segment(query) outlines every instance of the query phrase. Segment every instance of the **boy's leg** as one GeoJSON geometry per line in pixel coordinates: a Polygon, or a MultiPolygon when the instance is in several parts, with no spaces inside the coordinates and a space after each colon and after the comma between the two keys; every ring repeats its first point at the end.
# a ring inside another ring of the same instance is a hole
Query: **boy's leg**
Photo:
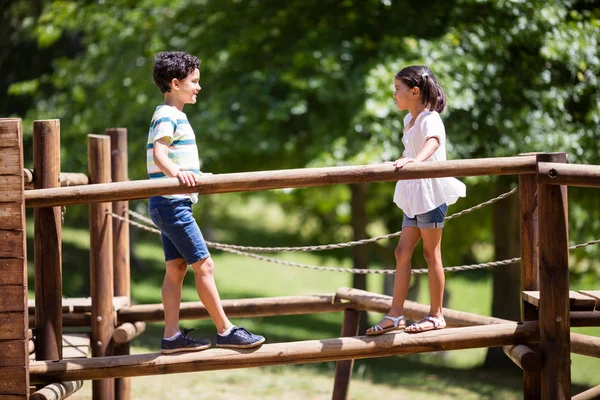
{"type": "Polygon", "coordinates": [[[162,288],[162,298],[164,309],[165,320],[164,337],[169,338],[179,332],[179,314],[183,280],[186,273],[187,267],[185,260],[181,258],[166,261],[166,270],[162,288]]]}
{"type": "Polygon", "coordinates": [[[206,308],[211,317],[214,322],[218,332],[222,333],[228,330],[232,325],[224,312],[214,278],[214,261],[209,257],[192,264],[195,275],[196,288],[200,299],[206,308]]]}

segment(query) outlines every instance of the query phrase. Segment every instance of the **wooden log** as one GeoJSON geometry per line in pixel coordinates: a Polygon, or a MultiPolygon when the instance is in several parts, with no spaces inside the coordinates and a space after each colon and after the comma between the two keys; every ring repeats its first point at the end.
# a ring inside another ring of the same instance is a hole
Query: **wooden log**
{"type": "Polygon", "coordinates": [[[595,302],[595,308],[596,310],[600,310],[600,290],[579,290],[579,294],[580,293],[586,296],[593,298],[595,302]]]}
{"type": "MultiPolygon", "coordinates": [[[[356,307],[372,311],[383,313],[387,313],[391,306],[392,297],[352,288],[339,288],[336,292],[337,298],[351,301],[356,307]]],[[[511,321],[498,318],[483,316],[471,313],[453,310],[447,308],[443,308],[443,315],[448,326],[459,327],[465,327],[479,325],[486,325],[496,323],[506,323],[511,321]]],[[[417,320],[428,314],[429,310],[429,306],[406,300],[404,307],[404,314],[407,319],[417,320]]]]}
{"type": "MultiPolygon", "coordinates": [[[[62,220],[60,207],[34,209],[34,233],[35,297],[38,308],[35,314],[36,322],[36,360],[60,360],[62,353],[62,304],[62,220]]],[[[34,177],[34,189],[54,188],[60,187],[59,177],[60,173],[60,120],[34,120],[33,127],[33,139],[34,167],[36,173],[34,177]]]]}
{"type": "Polygon", "coordinates": [[[80,389],[81,389],[83,385],[83,381],[71,381],[67,382],[55,383],[50,384],[39,390],[33,393],[30,398],[32,400],[61,400],[65,399],[69,397],[80,389]]]}
{"type": "MultiPolygon", "coordinates": [[[[537,188],[537,174],[520,174],[519,179],[519,198],[521,258],[521,290],[539,290],[539,266],[537,188]]],[[[541,379],[540,368],[533,370],[528,370],[523,368],[523,388],[525,400],[532,400],[541,398],[541,379]]],[[[537,308],[522,300],[522,319],[526,321],[537,320],[537,308]]],[[[512,360],[519,359],[521,348],[515,347],[508,348],[504,347],[504,351],[512,360]]],[[[537,355],[539,350],[538,344],[529,344],[531,351],[537,355]]]]}
{"type": "MultiPolygon", "coordinates": [[[[114,288],[115,296],[125,296],[130,297],[130,271],[129,224],[123,221],[115,219],[113,222],[113,250],[114,272],[114,288]]],[[[112,182],[128,182],[128,156],[127,129],[123,128],[112,128],[106,130],[107,135],[111,138],[111,174],[112,182]]],[[[112,203],[112,212],[124,218],[128,219],[129,201],[117,201],[112,203]]]]}
{"type": "MultiPolygon", "coordinates": [[[[68,327],[91,327],[91,321],[92,319],[91,312],[87,312],[83,313],[64,313],[62,319],[63,317],[63,326],[68,327]]],[[[29,319],[29,326],[35,326],[35,316],[30,314],[29,319]]]]}
{"type": "Polygon", "coordinates": [[[534,342],[538,340],[538,325],[536,321],[523,322],[461,328],[451,328],[414,334],[403,333],[373,337],[364,336],[270,344],[266,344],[257,349],[241,350],[219,349],[209,349],[201,352],[183,353],[176,356],[155,354],[145,354],[82,359],[75,363],[64,361],[53,362],[45,361],[37,361],[30,363],[30,373],[32,382],[99,379],[110,377],[137,376],[255,367],[377,357],[426,352],[488,347],[534,342]]]}
{"type": "Polygon", "coordinates": [[[176,194],[187,190],[203,194],[238,192],[344,184],[379,181],[384,182],[432,177],[452,177],[490,175],[505,175],[535,172],[535,157],[515,157],[444,161],[423,163],[414,163],[396,172],[390,162],[371,165],[318,168],[310,168],[283,170],[207,175],[202,176],[197,186],[193,189],[182,187],[176,178],[153,180],[144,180],[97,185],[90,185],[78,187],[27,191],[25,195],[27,207],[42,207],[140,199],[160,195],[176,194]]]}
{"type": "Polygon", "coordinates": [[[127,343],[144,332],[146,328],[146,323],[144,322],[138,321],[134,323],[127,322],[119,326],[115,329],[113,333],[112,338],[115,344],[122,344],[127,343]]]}
{"type": "MultiPolygon", "coordinates": [[[[288,315],[308,314],[313,313],[341,311],[347,308],[352,308],[354,304],[335,302],[333,295],[315,295],[311,296],[293,296],[228,300],[222,300],[222,305],[226,314],[231,318],[288,315]]],[[[140,321],[152,322],[164,320],[164,309],[162,304],[148,304],[144,305],[132,305],[121,309],[118,313],[118,324],[140,321]]],[[[206,319],[210,317],[204,306],[201,302],[185,302],[181,304],[180,319],[206,319]]]]}
{"type": "Polygon", "coordinates": [[[600,326],[600,311],[595,311],[591,312],[570,312],[570,325],[573,327],[596,327],[600,326]]]}
{"type": "Polygon", "coordinates": [[[577,354],[599,358],[600,358],[600,338],[595,336],[583,335],[585,334],[570,333],[571,347],[571,351],[577,354]]]}
{"type": "MultiPolygon", "coordinates": [[[[59,174],[59,181],[60,185],[57,187],[66,187],[86,185],[89,184],[89,178],[86,174],[82,173],[76,173],[64,172],[59,174]]],[[[33,180],[34,182],[34,170],[30,169],[24,169],[23,174],[25,190],[30,190],[34,189],[33,180]]]]}
{"type": "MultiPolygon", "coordinates": [[[[579,311],[593,311],[595,307],[596,303],[595,299],[589,296],[579,293],[575,291],[569,291],[569,306],[570,310],[579,311]]],[[[523,300],[531,304],[536,307],[539,307],[540,291],[523,291],[522,296],[523,296],[523,300]]]]}
{"type": "MultiPolygon", "coordinates": [[[[62,298],[62,313],[81,313],[90,312],[92,309],[92,301],[91,297],[82,297],[78,298],[62,298]]],[[[113,296],[113,310],[117,311],[124,307],[128,306],[130,303],[129,297],[125,296],[113,296]]],[[[35,314],[35,300],[30,299],[28,302],[28,307],[30,314],[35,314]]]]}
{"type": "Polygon", "coordinates": [[[599,399],[600,397],[600,385],[589,389],[576,395],[572,397],[572,400],[590,400],[599,399]]]}
{"type": "MultiPolygon", "coordinates": [[[[544,362],[541,370],[542,398],[568,399],[571,393],[569,318],[569,283],[567,191],[567,186],[546,185],[540,182],[541,173],[538,177],[539,241],[540,282],[540,304],[539,313],[540,335],[540,354],[544,362]]],[[[566,162],[566,154],[562,153],[537,155],[539,162],[566,162]]]]}
{"type": "Polygon", "coordinates": [[[0,119],[0,198],[2,213],[0,231],[0,321],[9,323],[0,328],[2,330],[0,344],[0,397],[26,398],[30,387],[28,368],[29,361],[28,344],[27,310],[26,305],[28,292],[27,283],[27,258],[25,232],[24,188],[22,174],[23,167],[22,126],[21,119],[0,119]]]}
{"type": "MultiPolygon", "coordinates": [[[[105,202],[92,204],[89,209],[90,231],[90,254],[91,260],[90,269],[90,285],[92,301],[92,331],[91,340],[93,357],[100,357],[112,354],[112,348],[109,344],[115,326],[113,312],[114,280],[113,281],[112,218],[106,213],[112,211],[112,204],[105,202]]],[[[110,164],[110,137],[103,135],[88,135],[88,173],[92,184],[110,182],[111,177],[110,164]]],[[[114,400],[114,380],[110,379],[94,380],[92,387],[93,399],[114,400]]]]}
{"type": "Polygon", "coordinates": [[[541,361],[539,355],[529,347],[525,345],[519,344],[518,345],[504,346],[503,349],[504,353],[518,366],[524,371],[532,372],[539,371],[541,366],[541,361]]]}
{"type": "Polygon", "coordinates": [[[557,162],[540,162],[538,165],[538,179],[540,183],[552,185],[563,185],[585,187],[600,187],[600,166],[594,165],[566,164],[559,161],[557,162]]]}
{"type": "MultiPolygon", "coordinates": [[[[343,400],[347,399],[349,384],[351,379],[354,360],[350,359],[351,360],[341,360],[336,363],[336,370],[333,389],[332,400],[343,400]]],[[[341,337],[350,337],[357,336],[358,334],[360,318],[360,312],[354,309],[346,309],[344,312],[343,327],[342,325],[341,337]]]]}

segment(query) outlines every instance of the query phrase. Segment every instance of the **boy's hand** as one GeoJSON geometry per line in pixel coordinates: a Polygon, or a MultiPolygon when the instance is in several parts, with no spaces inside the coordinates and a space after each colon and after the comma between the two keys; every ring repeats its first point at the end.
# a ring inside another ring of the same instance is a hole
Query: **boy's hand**
{"type": "Polygon", "coordinates": [[[198,175],[190,171],[179,171],[176,176],[180,182],[180,183],[190,187],[196,186],[196,185],[200,180],[198,175]]]}

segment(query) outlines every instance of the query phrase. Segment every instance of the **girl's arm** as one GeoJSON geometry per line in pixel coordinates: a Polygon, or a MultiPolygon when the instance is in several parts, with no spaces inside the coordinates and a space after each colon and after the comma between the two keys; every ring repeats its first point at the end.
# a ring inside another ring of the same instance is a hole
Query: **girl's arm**
{"type": "Polygon", "coordinates": [[[421,162],[429,158],[438,148],[440,144],[438,137],[430,137],[425,143],[423,149],[419,152],[415,158],[410,158],[402,157],[394,162],[394,166],[396,170],[403,168],[407,164],[413,162],[421,162]]]}
{"type": "Polygon", "coordinates": [[[199,176],[190,171],[181,171],[177,165],[168,158],[169,146],[169,138],[162,138],[155,141],[153,149],[154,162],[159,169],[169,177],[177,177],[181,183],[189,187],[194,186],[199,182],[199,176]]]}

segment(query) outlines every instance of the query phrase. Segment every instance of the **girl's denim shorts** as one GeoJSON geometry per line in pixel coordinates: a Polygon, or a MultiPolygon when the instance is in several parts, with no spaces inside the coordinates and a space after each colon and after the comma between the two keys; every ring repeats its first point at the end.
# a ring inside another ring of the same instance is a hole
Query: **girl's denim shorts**
{"type": "Polygon", "coordinates": [[[165,261],[182,258],[190,265],[209,257],[210,255],[202,234],[192,214],[192,202],[188,199],[171,199],[160,196],[150,197],[148,207],[149,215],[153,222],[161,230],[161,236],[165,258],[165,261]]]}
{"type": "Polygon", "coordinates": [[[407,227],[415,227],[421,229],[432,229],[443,228],[444,224],[444,218],[446,217],[448,209],[448,205],[445,203],[432,210],[425,213],[416,215],[412,218],[405,215],[402,224],[402,228],[407,227]]]}

